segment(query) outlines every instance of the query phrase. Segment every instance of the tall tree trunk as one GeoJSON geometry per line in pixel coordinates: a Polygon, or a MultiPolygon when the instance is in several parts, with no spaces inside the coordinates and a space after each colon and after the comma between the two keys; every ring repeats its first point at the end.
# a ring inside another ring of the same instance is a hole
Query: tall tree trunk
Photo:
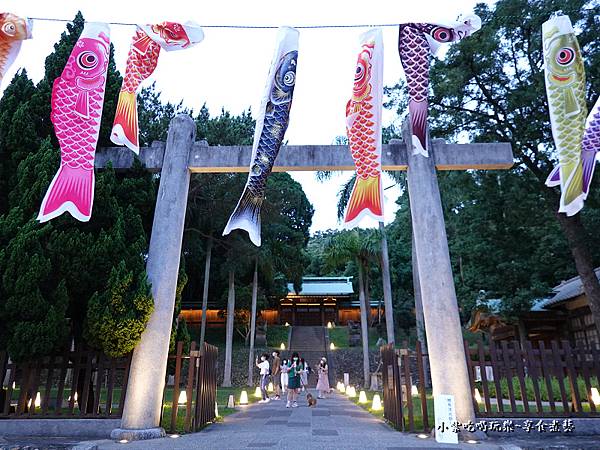
{"type": "Polygon", "coordinates": [[[258,278],[257,272],[258,270],[258,261],[256,258],[255,262],[252,292],[251,319],[250,317],[250,345],[248,363],[248,373],[247,386],[253,386],[254,356],[255,334],[256,320],[257,300],[258,278]]]}
{"type": "Polygon", "coordinates": [[[210,275],[211,257],[212,251],[213,241],[212,237],[209,237],[206,244],[206,256],[205,265],[204,284],[203,288],[202,309],[201,325],[200,342],[200,352],[203,352],[205,339],[205,335],[207,319],[207,307],[209,284],[210,275]]]}
{"type": "Polygon", "coordinates": [[[575,264],[578,273],[582,281],[584,291],[588,300],[594,322],[600,336],[600,284],[594,270],[593,260],[589,248],[589,240],[585,229],[581,221],[581,215],[579,214],[569,217],[562,213],[554,212],[567,239],[575,264]]]}
{"type": "Polygon", "coordinates": [[[223,387],[231,387],[232,385],[231,375],[232,369],[232,346],[234,326],[235,302],[235,274],[234,270],[229,270],[229,285],[226,324],[226,344],[225,357],[223,387]]]}
{"type": "Polygon", "coordinates": [[[379,221],[379,227],[381,234],[381,264],[383,283],[383,290],[385,310],[385,315],[387,335],[387,343],[395,343],[395,334],[393,306],[390,271],[387,238],[384,223],[379,221]]]}
{"type": "Polygon", "coordinates": [[[361,321],[361,332],[362,338],[363,360],[364,387],[367,388],[370,386],[370,375],[369,352],[368,326],[367,321],[366,295],[364,269],[362,263],[358,260],[359,288],[359,297],[361,321]]]}
{"type": "Polygon", "coordinates": [[[425,325],[419,275],[418,262],[414,240],[414,236],[413,234],[412,243],[412,262],[413,284],[415,303],[416,327],[417,338],[421,343],[421,347],[423,355],[423,363],[425,378],[425,386],[430,388],[430,376],[427,343],[425,331],[425,325]]]}

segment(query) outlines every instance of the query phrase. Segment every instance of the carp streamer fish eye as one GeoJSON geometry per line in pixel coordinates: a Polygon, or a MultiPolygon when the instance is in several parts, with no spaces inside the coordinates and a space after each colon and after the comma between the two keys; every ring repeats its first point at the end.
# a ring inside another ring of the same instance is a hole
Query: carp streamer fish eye
{"type": "Polygon", "coordinates": [[[86,51],[81,53],[77,59],[77,63],[79,67],[83,70],[90,70],[95,68],[98,64],[98,58],[92,51],[86,51]]]}
{"type": "Polygon", "coordinates": [[[575,57],[575,52],[572,48],[568,47],[562,47],[558,52],[556,56],[556,61],[559,65],[564,66],[566,66],[570,64],[574,61],[575,57]]]}
{"type": "Polygon", "coordinates": [[[10,22],[7,22],[2,28],[3,32],[10,36],[14,36],[16,33],[16,27],[14,23],[10,22]]]}
{"type": "Polygon", "coordinates": [[[293,71],[289,71],[284,75],[283,82],[286,86],[293,86],[295,83],[295,72],[293,71]]]}
{"type": "Polygon", "coordinates": [[[431,32],[431,36],[437,41],[442,42],[449,42],[453,41],[453,33],[450,29],[442,27],[438,27],[434,28],[431,32]]]}

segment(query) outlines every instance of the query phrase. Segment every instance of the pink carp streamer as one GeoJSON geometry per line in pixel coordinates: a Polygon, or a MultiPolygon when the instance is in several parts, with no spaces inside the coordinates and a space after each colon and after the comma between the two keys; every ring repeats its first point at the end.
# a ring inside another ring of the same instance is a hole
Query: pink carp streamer
{"type": "Polygon", "coordinates": [[[436,55],[441,43],[448,43],[460,40],[470,35],[481,28],[481,19],[474,14],[450,25],[423,23],[407,23],[399,25],[399,39],[398,48],[401,62],[404,70],[409,93],[409,112],[411,117],[413,153],[428,157],[426,138],[426,133],[428,110],[428,98],[430,54],[436,55]]]}
{"type": "Polygon", "coordinates": [[[109,59],[109,50],[110,42],[108,25],[101,23],[87,23],[73,49],[61,76],[54,81],[51,104],[52,108],[51,119],[61,150],[61,164],[43,200],[37,220],[45,222],[67,212],[80,221],[90,221],[94,194],[94,161],[102,113],[109,59]]]}
{"type": "Polygon", "coordinates": [[[111,141],[118,145],[125,145],[137,154],[139,153],[139,138],[136,94],[142,82],[151,76],[157,66],[161,48],[167,51],[185,49],[195,45],[203,40],[204,35],[200,27],[191,23],[181,24],[173,22],[163,22],[155,25],[140,25],[134,34],[127,61],[125,74],[118,101],[111,137],[111,141]]]}

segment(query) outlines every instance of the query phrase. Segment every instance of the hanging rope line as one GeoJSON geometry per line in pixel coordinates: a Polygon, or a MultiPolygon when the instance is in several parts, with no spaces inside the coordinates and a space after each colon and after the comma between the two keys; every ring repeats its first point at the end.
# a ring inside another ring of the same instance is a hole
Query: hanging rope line
{"type": "MultiPolygon", "coordinates": [[[[376,24],[363,24],[337,25],[333,24],[325,25],[309,25],[295,26],[292,28],[301,29],[329,29],[360,28],[383,27],[398,27],[401,22],[396,23],[376,24]]],[[[199,25],[200,27],[208,29],[277,29],[281,26],[259,25],[199,25]]],[[[73,23],[72,19],[49,18],[43,17],[29,17],[29,19],[39,21],[73,23]]],[[[111,25],[124,26],[137,26],[139,23],[119,22],[103,22],[111,25]]],[[[507,15],[500,17],[513,18],[524,18],[520,16],[511,16],[507,15]]],[[[593,8],[582,8],[583,11],[590,11],[596,9],[592,7],[593,8]]],[[[460,16],[455,20],[459,21],[461,17],[467,17],[465,16],[460,16]]],[[[568,10],[565,14],[569,14],[568,10]]]]}
{"type": "MultiPolygon", "coordinates": [[[[318,25],[294,26],[294,28],[301,29],[316,29],[339,28],[357,28],[380,27],[397,27],[399,23],[393,24],[365,24],[343,25],[318,25]]],[[[198,25],[203,28],[228,29],[276,29],[280,28],[279,26],[255,25],[198,25]]],[[[72,23],[74,20],[51,18],[29,17],[31,20],[55,22],[61,22],[72,23]]],[[[111,25],[126,26],[137,26],[137,23],[117,22],[104,22],[111,25]]]]}

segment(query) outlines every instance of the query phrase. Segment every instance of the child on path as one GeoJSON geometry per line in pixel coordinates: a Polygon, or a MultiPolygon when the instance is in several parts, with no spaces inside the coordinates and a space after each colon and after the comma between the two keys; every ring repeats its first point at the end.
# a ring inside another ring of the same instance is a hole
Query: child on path
{"type": "Polygon", "coordinates": [[[259,401],[259,403],[268,403],[270,400],[267,394],[267,389],[269,377],[269,372],[270,366],[268,360],[268,356],[265,352],[261,357],[261,362],[259,363],[257,356],[255,363],[260,370],[260,387],[262,396],[262,400],[259,401]]]}

